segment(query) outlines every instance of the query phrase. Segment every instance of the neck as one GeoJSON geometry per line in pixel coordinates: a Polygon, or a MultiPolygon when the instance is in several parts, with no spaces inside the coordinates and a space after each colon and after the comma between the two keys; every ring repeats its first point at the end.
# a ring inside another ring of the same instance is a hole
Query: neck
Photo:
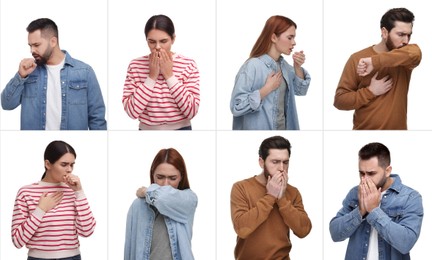
{"type": "Polygon", "coordinates": [[[385,186],[383,186],[381,191],[385,191],[386,190],[392,185],[394,181],[392,177],[389,177],[384,185],[385,186]]]}
{"type": "Polygon", "coordinates": [[[384,38],[381,42],[373,46],[374,51],[378,53],[387,52],[389,51],[387,47],[384,38]]]}
{"type": "Polygon", "coordinates": [[[47,65],[57,65],[61,63],[65,57],[65,55],[60,49],[56,48],[53,52],[51,57],[50,58],[47,62],[47,65]]]}
{"type": "Polygon", "coordinates": [[[273,46],[272,46],[268,53],[267,54],[276,61],[278,61],[280,56],[281,56],[281,53],[277,51],[276,50],[273,46]]]}
{"type": "Polygon", "coordinates": [[[257,181],[265,185],[267,184],[267,180],[265,176],[264,177],[264,172],[261,172],[260,174],[255,177],[257,181]]]}

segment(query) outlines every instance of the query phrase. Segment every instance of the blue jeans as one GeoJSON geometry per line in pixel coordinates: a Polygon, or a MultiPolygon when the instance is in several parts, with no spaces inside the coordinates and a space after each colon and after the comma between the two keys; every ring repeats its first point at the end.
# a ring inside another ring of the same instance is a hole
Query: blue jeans
{"type": "Polygon", "coordinates": [[[81,256],[79,255],[77,255],[75,256],[63,258],[53,259],[37,258],[29,256],[27,260],[81,260],[81,256]]]}

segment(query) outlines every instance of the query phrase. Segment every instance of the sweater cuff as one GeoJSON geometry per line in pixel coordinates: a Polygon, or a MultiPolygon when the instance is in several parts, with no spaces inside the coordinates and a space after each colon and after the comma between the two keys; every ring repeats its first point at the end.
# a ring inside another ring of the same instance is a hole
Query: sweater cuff
{"type": "Polygon", "coordinates": [[[174,75],[172,76],[166,80],[168,87],[170,88],[174,86],[178,83],[178,80],[176,76],[174,75]]]}
{"type": "Polygon", "coordinates": [[[40,221],[41,221],[46,213],[47,212],[44,212],[41,208],[37,207],[36,208],[33,212],[32,214],[40,221]]]}
{"type": "Polygon", "coordinates": [[[80,200],[86,198],[85,194],[83,190],[78,190],[80,191],[75,191],[75,195],[77,200],[80,200]]]}
{"type": "Polygon", "coordinates": [[[149,77],[148,76],[144,82],[144,85],[148,87],[154,87],[156,83],[157,82],[149,77]]]}

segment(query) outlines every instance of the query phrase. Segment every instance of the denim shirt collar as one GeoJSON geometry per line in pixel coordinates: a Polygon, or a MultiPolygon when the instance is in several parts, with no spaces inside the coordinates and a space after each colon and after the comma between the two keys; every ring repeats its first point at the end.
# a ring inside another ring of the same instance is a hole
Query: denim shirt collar
{"type": "Polygon", "coordinates": [[[388,189],[388,190],[392,190],[396,192],[396,193],[400,193],[400,192],[403,187],[401,180],[401,178],[396,174],[391,174],[390,177],[394,180],[392,184],[388,189]]]}
{"type": "Polygon", "coordinates": [[[269,55],[267,54],[265,54],[258,57],[267,67],[272,69],[276,71],[279,69],[277,63],[282,64],[283,64],[283,60],[284,60],[283,56],[280,56],[278,60],[276,61],[269,55]]]}

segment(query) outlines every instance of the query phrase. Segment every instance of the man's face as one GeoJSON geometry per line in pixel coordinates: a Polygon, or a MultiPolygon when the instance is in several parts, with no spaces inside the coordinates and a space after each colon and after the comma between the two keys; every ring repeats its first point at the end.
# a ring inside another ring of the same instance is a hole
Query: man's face
{"type": "Polygon", "coordinates": [[[387,48],[390,51],[394,49],[402,47],[408,44],[410,40],[412,33],[412,23],[408,23],[397,21],[395,22],[395,26],[389,33],[384,27],[383,30],[383,36],[385,40],[387,48]]]}
{"type": "Polygon", "coordinates": [[[286,149],[280,150],[282,149],[271,149],[269,150],[269,154],[264,162],[263,158],[259,158],[259,161],[260,165],[263,169],[264,175],[267,180],[268,176],[272,176],[279,172],[283,172],[283,173],[287,174],[289,163],[289,157],[288,150],[286,149]]]}
{"type": "Polygon", "coordinates": [[[33,58],[34,57],[36,64],[40,65],[44,65],[47,63],[51,56],[53,51],[52,41],[49,39],[43,37],[40,29],[28,34],[28,43],[30,47],[33,58]]]}
{"type": "Polygon", "coordinates": [[[391,172],[391,166],[389,166],[385,169],[382,168],[378,163],[378,159],[376,156],[366,160],[359,160],[359,172],[360,178],[365,177],[367,177],[371,179],[375,185],[377,189],[379,188],[383,188],[389,177],[391,172]]]}

